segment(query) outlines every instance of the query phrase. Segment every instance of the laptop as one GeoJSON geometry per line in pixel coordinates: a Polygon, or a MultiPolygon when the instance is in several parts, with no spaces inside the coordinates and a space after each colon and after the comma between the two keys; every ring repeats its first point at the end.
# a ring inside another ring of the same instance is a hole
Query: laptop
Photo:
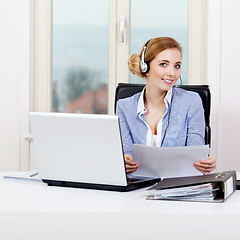
{"type": "Polygon", "coordinates": [[[160,178],[146,177],[128,177],[126,173],[124,161],[122,144],[118,117],[114,115],[80,114],[64,113],[50,113],[30,112],[30,121],[34,145],[39,177],[46,183],[51,186],[74,187],[105,190],[120,191],[129,191],[150,186],[160,181],[160,178]]]}

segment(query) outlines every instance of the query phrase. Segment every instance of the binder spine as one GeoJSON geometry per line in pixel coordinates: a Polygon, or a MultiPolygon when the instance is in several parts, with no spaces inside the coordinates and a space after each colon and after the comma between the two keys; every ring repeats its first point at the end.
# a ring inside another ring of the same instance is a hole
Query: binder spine
{"type": "Polygon", "coordinates": [[[234,189],[234,180],[232,176],[229,178],[229,179],[224,182],[224,199],[226,199],[228,197],[233,193],[234,189]]]}

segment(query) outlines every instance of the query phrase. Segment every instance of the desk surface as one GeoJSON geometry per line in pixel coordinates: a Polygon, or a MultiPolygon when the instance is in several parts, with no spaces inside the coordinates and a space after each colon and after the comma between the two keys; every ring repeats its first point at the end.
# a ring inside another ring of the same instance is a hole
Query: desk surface
{"type": "Polygon", "coordinates": [[[157,235],[161,236],[163,240],[170,239],[240,239],[240,231],[238,230],[240,215],[240,193],[238,190],[223,203],[204,203],[171,201],[145,200],[145,189],[124,193],[70,188],[54,187],[50,187],[41,182],[33,182],[21,180],[5,179],[0,179],[0,189],[1,193],[0,204],[0,235],[6,237],[2,239],[29,239],[37,233],[39,234],[33,239],[42,239],[44,236],[47,239],[112,239],[156,239],[157,235]]]}

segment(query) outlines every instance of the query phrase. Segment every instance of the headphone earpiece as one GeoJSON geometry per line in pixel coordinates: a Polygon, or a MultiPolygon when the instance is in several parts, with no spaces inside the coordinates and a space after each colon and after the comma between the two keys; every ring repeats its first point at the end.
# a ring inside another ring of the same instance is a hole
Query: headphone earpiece
{"type": "Polygon", "coordinates": [[[142,61],[141,62],[141,69],[142,73],[147,73],[149,69],[148,62],[142,61]]]}
{"type": "Polygon", "coordinates": [[[141,69],[142,74],[143,73],[147,73],[149,70],[149,63],[146,61],[145,63],[144,57],[146,49],[146,48],[148,44],[151,39],[147,41],[143,49],[142,53],[141,62],[141,67],[140,65],[141,69]]]}

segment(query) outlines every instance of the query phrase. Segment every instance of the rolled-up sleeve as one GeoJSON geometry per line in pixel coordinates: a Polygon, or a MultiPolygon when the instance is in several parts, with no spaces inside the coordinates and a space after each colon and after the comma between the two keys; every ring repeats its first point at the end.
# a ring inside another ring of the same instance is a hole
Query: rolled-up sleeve
{"type": "Polygon", "coordinates": [[[200,97],[197,93],[193,94],[193,95],[191,99],[191,103],[189,108],[188,117],[188,127],[187,140],[186,145],[190,146],[191,145],[204,145],[205,143],[205,124],[204,111],[201,98],[200,97]]]}

